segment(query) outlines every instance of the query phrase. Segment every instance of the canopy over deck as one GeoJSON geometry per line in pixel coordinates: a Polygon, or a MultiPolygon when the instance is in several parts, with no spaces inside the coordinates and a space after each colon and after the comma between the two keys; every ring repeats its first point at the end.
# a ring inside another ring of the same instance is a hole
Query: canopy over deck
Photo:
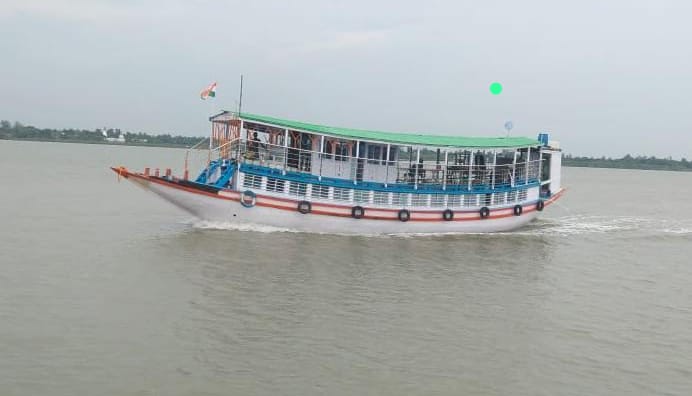
{"type": "Polygon", "coordinates": [[[284,128],[354,140],[374,141],[402,145],[468,148],[509,148],[529,147],[541,145],[538,140],[525,137],[479,137],[447,136],[407,133],[388,132],[335,127],[315,124],[247,113],[238,113],[226,111],[210,118],[213,121],[232,116],[248,121],[261,123],[284,128]]]}

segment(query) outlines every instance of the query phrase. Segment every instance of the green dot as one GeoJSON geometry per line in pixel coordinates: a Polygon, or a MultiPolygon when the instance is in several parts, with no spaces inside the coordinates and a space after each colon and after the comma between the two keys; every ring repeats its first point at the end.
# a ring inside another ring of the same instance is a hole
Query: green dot
{"type": "Polygon", "coordinates": [[[502,92],[503,88],[501,84],[497,82],[493,82],[490,86],[490,92],[494,95],[498,95],[502,92]]]}

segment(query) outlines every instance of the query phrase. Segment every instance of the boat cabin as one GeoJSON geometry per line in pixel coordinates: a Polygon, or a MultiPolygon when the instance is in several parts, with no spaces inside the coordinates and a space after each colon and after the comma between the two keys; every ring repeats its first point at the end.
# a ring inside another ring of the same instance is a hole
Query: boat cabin
{"type": "Polygon", "coordinates": [[[494,206],[540,199],[560,189],[559,173],[561,153],[556,143],[549,142],[547,134],[541,134],[538,139],[519,137],[470,137],[393,133],[332,127],[245,113],[223,112],[210,118],[212,125],[210,148],[218,155],[198,178],[198,182],[239,190],[251,189],[271,194],[297,196],[307,199],[361,203],[373,206],[466,207],[494,206]]]}

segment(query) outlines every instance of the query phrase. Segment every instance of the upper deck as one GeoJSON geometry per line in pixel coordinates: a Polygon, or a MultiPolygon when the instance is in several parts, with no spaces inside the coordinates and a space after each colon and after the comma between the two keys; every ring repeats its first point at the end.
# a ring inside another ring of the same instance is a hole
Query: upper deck
{"type": "Polygon", "coordinates": [[[248,122],[271,127],[283,128],[289,130],[351,140],[357,140],[365,142],[380,143],[408,146],[438,147],[451,148],[474,148],[495,149],[516,148],[536,146],[540,144],[537,140],[525,137],[482,137],[450,136],[427,134],[392,132],[356,129],[321,125],[261,115],[225,111],[210,118],[211,122],[228,122],[238,119],[248,122]]]}
{"type": "Polygon", "coordinates": [[[218,152],[220,159],[235,159],[240,166],[241,172],[288,180],[307,182],[341,188],[351,185],[353,189],[408,192],[460,194],[512,190],[547,184],[549,180],[549,154],[544,155],[547,143],[524,137],[467,137],[396,133],[332,127],[245,113],[223,112],[210,118],[212,122],[211,147],[218,152]]]}

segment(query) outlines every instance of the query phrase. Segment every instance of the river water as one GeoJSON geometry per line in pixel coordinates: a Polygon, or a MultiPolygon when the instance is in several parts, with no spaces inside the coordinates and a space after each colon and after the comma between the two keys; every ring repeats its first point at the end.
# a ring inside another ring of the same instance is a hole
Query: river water
{"type": "Polygon", "coordinates": [[[692,173],[565,168],[563,181],[570,188],[564,198],[544,212],[545,216],[522,231],[507,234],[360,237],[277,232],[259,227],[240,230],[226,224],[201,223],[113,174],[107,167],[122,164],[132,168],[182,166],[184,150],[0,141],[0,395],[314,395],[461,395],[692,395],[692,173]]]}

